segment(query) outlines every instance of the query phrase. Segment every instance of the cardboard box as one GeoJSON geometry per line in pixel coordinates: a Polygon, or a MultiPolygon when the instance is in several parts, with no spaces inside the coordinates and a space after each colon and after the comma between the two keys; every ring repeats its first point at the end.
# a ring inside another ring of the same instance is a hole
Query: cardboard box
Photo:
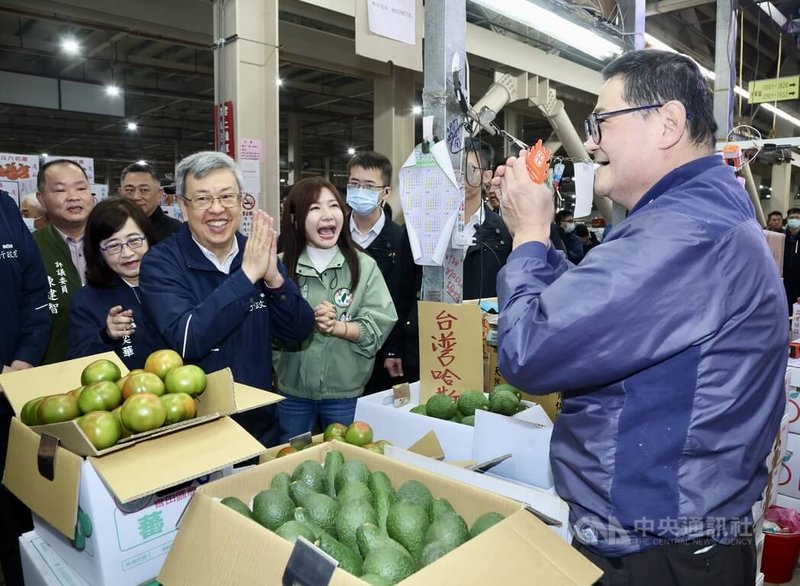
{"type": "Polygon", "coordinates": [[[37,535],[35,530],[20,536],[19,541],[23,575],[25,586],[89,586],[89,583],[84,580],[49,547],[42,538],[37,535]]]}
{"type": "Polygon", "coordinates": [[[448,463],[434,460],[395,446],[387,446],[384,454],[388,457],[434,473],[514,500],[527,505],[539,513],[553,520],[559,524],[548,524],[551,530],[568,543],[572,542],[573,534],[569,521],[569,508],[566,502],[553,492],[497,476],[491,470],[485,473],[480,473],[448,463]]]}
{"type": "MultiPolygon", "coordinates": [[[[446,497],[469,525],[484,512],[496,511],[506,515],[506,519],[400,583],[404,586],[439,584],[502,584],[506,586],[527,586],[533,583],[583,585],[594,584],[602,572],[551,532],[546,526],[517,502],[346,444],[335,444],[349,458],[358,457],[372,469],[384,471],[396,487],[411,478],[425,482],[435,497],[446,497]],[[494,559],[502,559],[503,563],[487,563],[494,559]]],[[[227,496],[236,496],[247,502],[257,492],[268,486],[273,476],[279,472],[292,472],[299,463],[309,458],[322,462],[333,444],[324,444],[316,448],[269,462],[198,489],[181,523],[181,528],[158,579],[167,586],[209,584],[279,584],[293,546],[273,533],[219,503],[217,499],[227,496]]],[[[365,582],[337,568],[330,583],[334,586],[366,586],[365,582]]]]}
{"type": "Polygon", "coordinates": [[[512,457],[492,470],[497,475],[549,490],[554,485],[549,460],[549,444],[552,431],[552,424],[541,406],[527,403],[528,409],[511,417],[485,412],[477,412],[474,427],[412,413],[410,409],[417,405],[419,400],[418,383],[411,383],[411,399],[409,404],[398,408],[393,407],[392,391],[387,391],[359,398],[354,418],[369,423],[372,427],[376,438],[389,440],[393,445],[407,449],[431,431],[435,433],[444,452],[444,458],[449,461],[485,461],[509,453],[512,457]]]}
{"type": "Polygon", "coordinates": [[[788,433],[787,448],[786,455],[781,464],[781,468],[779,480],[778,493],[787,496],[795,498],[800,498],[800,434],[788,433]]]}
{"type": "MultiPolygon", "coordinates": [[[[263,446],[229,417],[216,415],[203,422],[167,433],[149,435],[97,456],[83,457],[61,446],[55,447],[53,457],[40,459],[41,447],[47,438],[37,433],[46,426],[31,428],[12,418],[3,483],[39,517],[40,535],[90,583],[137,584],[156,576],[174,534],[170,533],[156,546],[144,538],[137,549],[129,546],[130,540],[120,540],[116,520],[126,505],[136,507],[153,495],[219,471],[235,463],[256,457],[264,451],[263,446]],[[93,550],[77,551],[68,540],[74,537],[79,510],[91,518],[93,550]],[[40,467],[43,461],[52,465],[40,467]]],[[[17,413],[29,398],[69,389],[85,366],[100,357],[119,361],[113,352],[0,376],[0,384],[17,413]]],[[[218,405],[226,412],[240,411],[277,402],[281,396],[234,383],[229,368],[209,375],[209,384],[201,402],[207,406],[218,405]]],[[[160,514],[148,518],[151,525],[141,529],[150,536],[170,525],[164,521],[164,515],[179,515],[187,504],[179,499],[167,510],[165,501],[159,501],[160,514]]],[[[58,440],[74,441],[70,445],[82,446],[83,434],[74,435],[69,431],[58,440]]],[[[57,434],[70,427],[60,424],[57,434]]]]}
{"type": "MultiPolygon", "coordinates": [[[[507,382],[499,371],[498,364],[497,347],[487,346],[485,360],[485,376],[484,387],[487,392],[494,388],[497,384],[506,384],[507,382]]],[[[561,393],[556,392],[545,395],[531,395],[524,392],[522,399],[538,404],[544,409],[551,421],[555,420],[561,409],[561,393]]]]}
{"type": "MultiPolygon", "coordinates": [[[[278,452],[283,449],[290,445],[288,442],[283,444],[266,449],[262,454],[259,459],[259,463],[264,463],[276,459],[278,452]]],[[[318,434],[313,436],[312,437],[312,444],[319,444],[323,442],[323,434],[318,434]]]]}

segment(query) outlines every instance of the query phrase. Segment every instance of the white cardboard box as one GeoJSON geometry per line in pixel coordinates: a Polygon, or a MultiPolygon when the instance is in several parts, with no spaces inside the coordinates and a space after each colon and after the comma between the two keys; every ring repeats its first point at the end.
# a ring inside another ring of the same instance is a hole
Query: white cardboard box
{"type": "Polygon", "coordinates": [[[417,405],[419,400],[419,383],[410,385],[411,395],[409,404],[398,408],[393,407],[393,391],[389,390],[359,398],[354,419],[370,423],[376,439],[385,439],[402,448],[409,448],[432,430],[442,447],[446,460],[455,461],[473,460],[484,461],[509,453],[513,457],[492,469],[493,474],[549,490],[553,484],[549,461],[549,443],[552,430],[552,423],[543,409],[538,405],[527,403],[529,409],[510,417],[482,411],[476,413],[475,427],[422,415],[410,413],[410,409],[417,405]]]}
{"type": "Polygon", "coordinates": [[[19,539],[23,576],[25,586],[89,586],[89,583],[85,581],[54,552],[34,530],[23,535],[19,539]]]}
{"type": "Polygon", "coordinates": [[[795,498],[800,498],[800,434],[789,433],[787,440],[787,450],[782,462],[779,480],[778,493],[787,496],[795,498]]]}
{"type": "Polygon", "coordinates": [[[81,543],[68,539],[37,515],[33,514],[34,530],[61,559],[90,584],[122,586],[134,586],[155,578],[159,573],[177,533],[179,521],[196,487],[230,474],[232,467],[207,475],[162,495],[152,494],[123,505],[112,496],[89,461],[85,460],[82,465],[79,504],[79,522],[83,522],[85,535],[81,543]]]}

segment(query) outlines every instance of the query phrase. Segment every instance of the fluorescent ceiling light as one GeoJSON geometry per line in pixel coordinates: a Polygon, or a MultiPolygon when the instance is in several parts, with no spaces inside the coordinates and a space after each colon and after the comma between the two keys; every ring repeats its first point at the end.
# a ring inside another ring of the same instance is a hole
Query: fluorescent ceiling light
{"type": "Polygon", "coordinates": [[[283,85],[283,81],[280,77],[276,78],[276,84],[278,87],[282,87],[283,85]]]}
{"type": "Polygon", "coordinates": [[[347,149],[348,156],[349,155],[354,155],[356,152],[355,148],[351,147],[347,149]]]}
{"type": "Polygon", "coordinates": [[[120,95],[120,89],[117,85],[110,84],[105,87],[106,94],[110,96],[115,97],[120,95]]]}
{"type": "Polygon", "coordinates": [[[147,162],[144,160],[138,160],[137,163],[139,165],[147,165],[147,162]]]}
{"type": "MultiPolygon", "coordinates": [[[[800,119],[799,119],[768,103],[762,103],[761,107],[771,113],[799,127],[800,127],[800,119]]],[[[666,44],[650,35],[645,32],[645,39],[651,47],[672,52],[677,52],[666,44]]],[[[734,85],[734,93],[741,96],[745,99],[749,101],[750,95],[748,91],[737,85],[734,85]]],[[[698,65],[703,75],[712,80],[715,80],[715,73],[705,68],[698,63],[698,65]]]]}
{"type": "Polygon", "coordinates": [[[66,53],[70,55],[77,55],[80,51],[80,45],[76,39],[72,38],[63,38],[61,44],[62,50],[66,53]]]}
{"type": "Polygon", "coordinates": [[[41,157],[46,158],[48,157],[48,153],[41,153],[41,157]]]}
{"type": "Polygon", "coordinates": [[[412,112],[414,115],[418,115],[422,114],[422,107],[418,105],[414,105],[412,108],[412,112]]]}
{"type": "Polygon", "coordinates": [[[472,0],[478,4],[490,9],[511,19],[524,24],[561,42],[599,59],[606,59],[623,53],[623,48],[615,43],[582,26],[528,1],[521,2],[517,0],[472,0]]]}
{"type": "Polygon", "coordinates": [[[128,122],[127,125],[127,130],[132,131],[133,131],[137,130],[138,126],[137,123],[133,122],[128,122]]]}

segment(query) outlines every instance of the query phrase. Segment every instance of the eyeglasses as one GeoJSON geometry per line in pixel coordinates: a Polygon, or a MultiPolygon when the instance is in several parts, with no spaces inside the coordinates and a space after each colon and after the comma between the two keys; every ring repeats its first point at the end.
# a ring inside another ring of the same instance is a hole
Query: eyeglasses
{"type": "Polygon", "coordinates": [[[110,255],[115,255],[120,254],[124,246],[127,246],[131,250],[140,248],[146,240],[146,238],[142,236],[138,236],[130,238],[124,242],[116,242],[109,244],[104,247],[100,245],[100,250],[110,255]]]}
{"type": "Polygon", "coordinates": [[[215,200],[219,201],[221,206],[225,208],[231,208],[237,206],[240,202],[241,198],[241,194],[237,193],[225,193],[218,196],[206,195],[197,195],[192,198],[184,197],[186,201],[191,202],[194,207],[199,210],[206,210],[211,208],[215,200]]]}
{"type": "Polygon", "coordinates": [[[387,188],[389,186],[383,185],[361,184],[354,182],[347,183],[347,188],[361,188],[366,189],[372,191],[379,192],[387,188]]]}
{"type": "Polygon", "coordinates": [[[639,106],[613,111],[593,113],[584,121],[584,125],[586,140],[590,138],[598,146],[602,139],[600,125],[605,119],[634,112],[663,107],[664,104],[650,104],[652,105],[639,106]]]}

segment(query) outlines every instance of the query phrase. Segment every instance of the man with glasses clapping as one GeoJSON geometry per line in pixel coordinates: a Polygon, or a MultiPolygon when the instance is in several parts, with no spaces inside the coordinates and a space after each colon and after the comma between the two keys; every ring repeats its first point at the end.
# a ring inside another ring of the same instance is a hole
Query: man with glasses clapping
{"type": "MultiPolygon", "coordinates": [[[[255,211],[249,239],[238,233],[242,209],[243,174],[233,159],[219,152],[208,151],[194,154],[181,161],[176,168],[176,193],[185,223],[176,234],[144,256],[141,273],[141,290],[146,308],[167,344],[181,355],[186,363],[196,364],[209,373],[229,366],[237,382],[268,390],[272,389],[271,341],[273,337],[285,342],[298,342],[307,338],[315,324],[313,312],[277,257],[277,237],[272,218],[262,210],[255,211]]],[[[267,447],[277,442],[278,431],[274,405],[235,415],[235,419],[267,447]]]]}

